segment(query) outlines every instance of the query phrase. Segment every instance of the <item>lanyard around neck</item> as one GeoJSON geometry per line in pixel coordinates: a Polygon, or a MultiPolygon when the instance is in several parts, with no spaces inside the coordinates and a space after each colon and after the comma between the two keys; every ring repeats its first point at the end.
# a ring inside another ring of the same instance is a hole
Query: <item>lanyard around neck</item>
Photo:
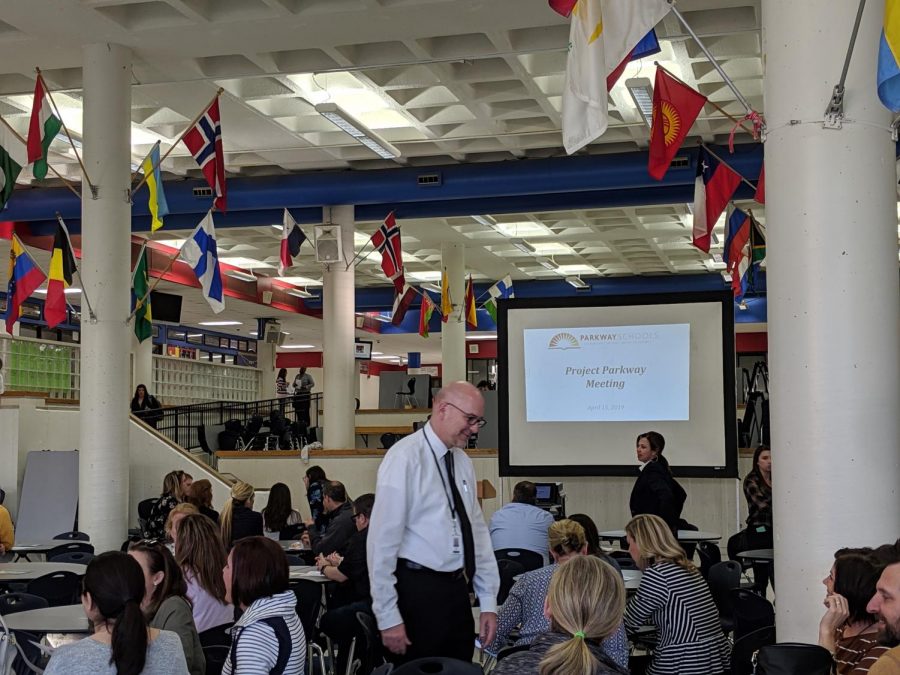
{"type": "MultiPolygon", "coordinates": [[[[456,509],[454,501],[452,497],[452,487],[447,485],[445,482],[436,453],[431,443],[425,428],[423,428],[423,435],[429,448],[436,467],[437,472],[441,482],[443,491],[447,500],[451,513],[452,518],[456,519],[456,509]]],[[[452,482],[453,476],[448,473],[448,480],[452,482]]],[[[452,449],[448,448],[446,452],[452,453],[452,449]]]]}

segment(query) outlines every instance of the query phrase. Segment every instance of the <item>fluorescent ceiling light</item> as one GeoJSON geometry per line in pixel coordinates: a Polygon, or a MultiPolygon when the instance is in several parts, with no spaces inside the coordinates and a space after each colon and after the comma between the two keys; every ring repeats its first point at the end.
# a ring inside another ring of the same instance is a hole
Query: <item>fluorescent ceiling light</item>
{"type": "Polygon", "coordinates": [[[383,354],[384,353],[380,352],[375,351],[370,354],[373,356],[382,356],[383,354]]]}
{"type": "Polygon", "coordinates": [[[652,126],[653,91],[651,81],[647,78],[632,78],[625,81],[625,85],[631,96],[642,117],[648,126],[652,126]]]}
{"type": "Polygon", "coordinates": [[[442,293],[442,288],[432,283],[421,283],[421,288],[438,294],[442,293]]]}
{"type": "Polygon", "coordinates": [[[400,156],[400,151],[379,137],[357,120],[351,116],[334,103],[322,103],[315,106],[316,111],[358,142],[367,147],[384,159],[394,159],[400,156]]]}
{"type": "Polygon", "coordinates": [[[305,290],[301,289],[290,289],[286,291],[286,293],[293,296],[306,299],[313,298],[318,298],[319,296],[313,294],[305,290]]]}
{"type": "Polygon", "coordinates": [[[507,236],[514,237],[519,237],[548,236],[552,234],[550,230],[542,224],[531,221],[518,221],[516,222],[504,223],[500,222],[493,226],[495,230],[507,236]]]}
{"type": "Polygon", "coordinates": [[[294,286],[322,286],[323,283],[321,279],[316,279],[299,276],[282,276],[273,278],[294,286]]]}
{"type": "Polygon", "coordinates": [[[189,338],[199,337],[203,337],[203,334],[201,333],[191,333],[187,334],[188,339],[189,338]]]}
{"type": "Polygon", "coordinates": [[[580,277],[574,276],[569,276],[565,278],[566,282],[572,286],[577,289],[584,289],[589,288],[589,284],[583,281],[580,277]]]}
{"type": "Polygon", "coordinates": [[[237,270],[227,270],[223,273],[227,276],[240,280],[251,282],[255,282],[258,278],[256,276],[250,273],[237,270]]]}
{"type": "Polygon", "coordinates": [[[241,325],[244,323],[240,321],[230,320],[224,320],[220,321],[213,321],[199,322],[198,325],[203,326],[232,326],[241,325]]]}
{"type": "Polygon", "coordinates": [[[433,281],[439,281],[441,278],[441,271],[420,271],[418,272],[409,272],[405,275],[411,279],[422,282],[433,281]]]}
{"type": "Polygon", "coordinates": [[[544,257],[537,257],[536,260],[540,265],[549,270],[555,270],[559,268],[559,265],[552,260],[548,258],[544,257]]]}
{"type": "Polygon", "coordinates": [[[393,355],[380,355],[378,356],[374,356],[375,359],[380,360],[400,360],[400,357],[393,355]]]}
{"type": "Polygon", "coordinates": [[[300,344],[296,345],[282,345],[281,348],[284,349],[304,349],[315,348],[315,345],[307,344],[300,344]]]}
{"type": "Polygon", "coordinates": [[[529,255],[535,253],[536,250],[534,246],[533,246],[523,239],[510,239],[509,243],[522,252],[529,255]]]}
{"type": "Polygon", "coordinates": [[[258,336],[258,332],[256,331],[251,331],[250,330],[249,335],[254,336],[258,336]]]}
{"type": "MultiPolygon", "coordinates": [[[[477,222],[485,227],[492,229],[496,229],[496,223],[489,216],[473,215],[470,217],[477,222]]],[[[900,217],[900,208],[898,208],[898,217],[900,217]]]]}
{"type": "Polygon", "coordinates": [[[597,274],[596,268],[592,266],[580,264],[574,264],[570,265],[560,265],[557,271],[561,274],[566,275],[593,274],[597,274]]]}
{"type": "Polygon", "coordinates": [[[283,231],[283,225],[281,224],[271,224],[271,227],[277,230],[282,231],[283,231]]]}
{"type": "Polygon", "coordinates": [[[538,242],[532,246],[534,246],[536,253],[544,256],[565,255],[572,255],[576,252],[568,245],[560,242],[538,242]]]}
{"type": "Polygon", "coordinates": [[[496,340],[497,336],[494,334],[486,334],[484,335],[467,335],[466,338],[468,340],[496,340]]]}
{"type": "Polygon", "coordinates": [[[227,264],[248,269],[271,269],[275,267],[273,265],[254,259],[238,256],[232,257],[223,257],[219,258],[220,261],[227,264]]]}
{"type": "MultiPolygon", "coordinates": [[[[77,294],[81,293],[81,289],[73,287],[64,289],[64,293],[67,295],[77,294]]],[[[42,288],[34,291],[33,294],[38,295],[45,295],[48,293],[48,289],[42,288]]]]}

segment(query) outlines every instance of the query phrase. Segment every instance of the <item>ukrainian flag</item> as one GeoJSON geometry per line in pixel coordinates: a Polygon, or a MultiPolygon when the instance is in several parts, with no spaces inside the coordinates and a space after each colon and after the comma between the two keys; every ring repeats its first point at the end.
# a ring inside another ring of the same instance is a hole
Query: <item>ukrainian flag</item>
{"type": "Polygon", "coordinates": [[[161,178],[160,165],[160,145],[158,141],[141,165],[146,178],[149,194],[149,202],[148,206],[152,217],[151,232],[154,232],[163,227],[163,219],[169,212],[161,178]]]}
{"type": "Polygon", "coordinates": [[[879,98],[884,105],[894,112],[900,112],[900,23],[900,0],[885,0],[884,26],[880,41],[877,71],[877,91],[879,98]]]}

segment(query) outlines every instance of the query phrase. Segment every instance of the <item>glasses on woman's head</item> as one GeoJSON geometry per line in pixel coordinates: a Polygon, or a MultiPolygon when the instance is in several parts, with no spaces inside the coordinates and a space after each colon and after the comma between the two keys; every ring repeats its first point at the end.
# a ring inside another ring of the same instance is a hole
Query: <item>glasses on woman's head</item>
{"type": "Polygon", "coordinates": [[[446,404],[452,407],[464,415],[468,426],[477,426],[479,429],[484,427],[487,423],[486,419],[468,412],[460,408],[454,404],[446,400],[446,404]]]}

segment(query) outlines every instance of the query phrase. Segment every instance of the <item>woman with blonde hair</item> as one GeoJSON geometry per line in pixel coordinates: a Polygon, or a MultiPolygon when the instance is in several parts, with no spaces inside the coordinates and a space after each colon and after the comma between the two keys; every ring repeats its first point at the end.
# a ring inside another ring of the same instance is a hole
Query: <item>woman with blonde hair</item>
{"type": "Polygon", "coordinates": [[[234,618],[233,606],[225,601],[226,590],[222,575],[227,559],[226,553],[219,530],[206,515],[187,515],[179,525],[179,534],[175,552],[175,558],[184,575],[187,586],[187,596],[191,602],[193,618],[199,632],[220,626],[233,624],[234,618]]]}
{"type": "Polygon", "coordinates": [[[625,527],[630,556],[643,572],[639,591],[628,603],[625,614],[625,628],[631,633],[647,623],[657,626],[659,639],[646,675],[720,675],[730,671],[730,648],[720,625],[719,616],[708,586],[694,565],[689,561],[664,520],[656,515],[645,514],[634,517],[625,527]]]}
{"type": "MultiPolygon", "coordinates": [[[[513,645],[529,645],[541,634],[551,629],[550,623],[544,612],[545,602],[553,575],[569,560],[587,555],[588,548],[584,528],[574,521],[564,519],[551,524],[548,534],[552,564],[523,574],[513,586],[498,615],[497,638],[485,649],[494,656],[505,646],[512,631],[519,628],[519,637],[513,645]]],[[[602,641],[601,648],[616,665],[628,669],[628,643],[620,615],[615,629],[602,641]]]]}
{"type": "Polygon", "coordinates": [[[263,519],[261,514],[252,510],[254,498],[254,489],[252,485],[239,481],[231,487],[231,499],[227,501],[220,515],[220,527],[223,541],[226,547],[230,549],[234,542],[240,539],[251,536],[263,536],[263,519]]]}
{"type": "Polygon", "coordinates": [[[536,672],[542,675],[625,675],[629,670],[611,659],[601,646],[602,642],[616,631],[621,623],[625,605],[625,589],[621,576],[612,566],[593,556],[580,555],[572,558],[558,567],[552,578],[543,610],[550,622],[550,629],[536,638],[528,651],[518,652],[500,661],[494,675],[516,675],[536,672]]]}
{"type": "Polygon", "coordinates": [[[165,534],[165,525],[170,511],[178,504],[184,501],[190,490],[193,480],[191,475],[182,470],[177,470],[168,473],[164,478],[163,488],[160,496],[151,508],[147,527],[150,538],[162,539],[165,534]]]}
{"type": "Polygon", "coordinates": [[[179,523],[185,516],[199,514],[199,509],[193,504],[185,502],[176,505],[169,513],[164,528],[166,538],[172,542],[171,550],[174,552],[174,545],[177,540],[179,523]]]}

